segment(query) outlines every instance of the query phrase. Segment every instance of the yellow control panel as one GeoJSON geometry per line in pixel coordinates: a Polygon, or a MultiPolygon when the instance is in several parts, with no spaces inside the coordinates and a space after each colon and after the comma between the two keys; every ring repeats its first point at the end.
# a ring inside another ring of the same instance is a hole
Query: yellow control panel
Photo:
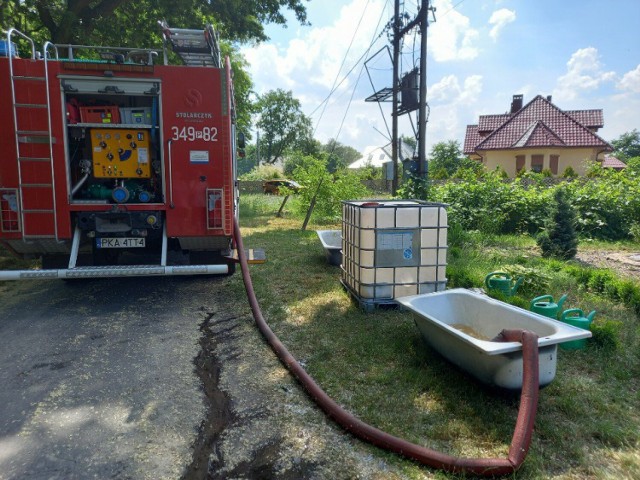
{"type": "Polygon", "coordinates": [[[151,164],[149,144],[150,134],[148,129],[90,129],[91,138],[93,174],[94,178],[151,178],[151,164]]]}

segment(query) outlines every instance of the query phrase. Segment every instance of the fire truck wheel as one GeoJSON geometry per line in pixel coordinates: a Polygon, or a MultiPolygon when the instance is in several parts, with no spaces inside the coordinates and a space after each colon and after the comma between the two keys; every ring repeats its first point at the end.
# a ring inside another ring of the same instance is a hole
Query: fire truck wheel
{"type": "Polygon", "coordinates": [[[227,263],[228,267],[228,271],[227,276],[230,276],[234,274],[236,269],[236,262],[230,261],[227,263]]]}

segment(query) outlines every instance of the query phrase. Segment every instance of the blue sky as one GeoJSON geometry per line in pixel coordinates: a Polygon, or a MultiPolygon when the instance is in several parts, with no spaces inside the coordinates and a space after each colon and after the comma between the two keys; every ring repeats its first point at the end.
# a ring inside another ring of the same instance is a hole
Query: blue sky
{"type": "MultiPolygon", "coordinates": [[[[525,104],[538,94],[552,95],[553,103],[563,109],[603,109],[605,125],[598,133],[609,141],[634,128],[640,129],[640,0],[612,0],[607,2],[588,0],[433,0],[437,20],[429,26],[427,80],[430,111],[427,133],[428,148],[440,140],[458,140],[462,145],[467,124],[477,123],[478,115],[507,112],[513,94],[523,94],[525,104]]],[[[378,104],[363,102],[374,91],[391,85],[391,63],[385,52],[369,61],[370,71],[362,70],[358,61],[370,47],[368,58],[389,43],[386,34],[379,36],[383,26],[392,18],[393,0],[312,0],[307,4],[310,26],[301,26],[292,18],[287,28],[268,26],[267,31],[271,41],[243,48],[257,93],[279,88],[290,91],[301,101],[304,113],[312,117],[316,139],[325,142],[332,137],[361,151],[368,145],[386,144],[385,116],[390,129],[390,104],[382,104],[382,114],[378,104]],[[323,108],[322,102],[328,97],[336,78],[343,81],[323,108]]],[[[419,36],[407,35],[403,49],[403,71],[409,70],[419,57],[419,36]]],[[[401,134],[411,135],[413,131],[406,115],[400,121],[401,134]]],[[[412,16],[417,12],[418,0],[404,0],[405,9],[412,16]]]]}

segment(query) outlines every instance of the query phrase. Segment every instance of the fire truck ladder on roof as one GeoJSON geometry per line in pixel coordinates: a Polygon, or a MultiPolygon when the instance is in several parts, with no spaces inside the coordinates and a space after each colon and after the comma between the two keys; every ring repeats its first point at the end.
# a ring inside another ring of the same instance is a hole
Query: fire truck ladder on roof
{"type": "Polygon", "coordinates": [[[164,51],[165,65],[168,61],[166,47],[168,42],[171,46],[173,51],[181,58],[185,65],[190,66],[209,66],[218,68],[222,68],[221,56],[218,36],[212,25],[208,24],[204,30],[200,29],[183,29],[171,28],[164,20],[158,22],[162,31],[164,51]]]}
{"type": "Polygon", "coordinates": [[[16,29],[10,29],[7,33],[7,45],[12,45],[11,41],[14,34],[30,43],[32,63],[16,72],[14,56],[9,52],[9,70],[12,101],[19,189],[20,227],[23,239],[48,238],[54,237],[58,240],[55,191],[55,183],[53,167],[53,140],[51,128],[51,111],[48,84],[48,74],[46,62],[37,61],[35,46],[33,40],[16,29]],[[42,115],[42,111],[46,112],[46,129],[36,130],[33,126],[42,115]],[[46,148],[37,148],[37,144],[45,144],[46,148]]]}

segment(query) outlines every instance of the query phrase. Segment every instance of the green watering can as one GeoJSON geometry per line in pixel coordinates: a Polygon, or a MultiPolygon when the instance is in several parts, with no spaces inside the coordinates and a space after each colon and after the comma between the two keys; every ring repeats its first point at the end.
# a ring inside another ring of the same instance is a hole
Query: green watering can
{"type": "MultiPolygon", "coordinates": [[[[589,313],[587,317],[584,316],[584,312],[578,308],[565,310],[559,320],[570,325],[587,330],[590,330],[590,326],[595,316],[596,312],[595,310],[589,313]]],[[[561,342],[560,347],[566,350],[575,350],[585,348],[587,339],[580,339],[562,343],[561,342]]]]}
{"type": "Polygon", "coordinates": [[[567,298],[566,294],[559,298],[558,303],[554,303],[552,295],[545,295],[534,298],[531,302],[530,306],[530,310],[535,313],[554,319],[557,319],[557,316],[563,304],[567,298]]]}
{"type": "Polygon", "coordinates": [[[503,272],[491,272],[485,278],[485,284],[488,289],[493,289],[501,291],[506,296],[511,296],[515,294],[518,288],[524,280],[524,278],[520,277],[514,282],[511,276],[503,272]]]}

